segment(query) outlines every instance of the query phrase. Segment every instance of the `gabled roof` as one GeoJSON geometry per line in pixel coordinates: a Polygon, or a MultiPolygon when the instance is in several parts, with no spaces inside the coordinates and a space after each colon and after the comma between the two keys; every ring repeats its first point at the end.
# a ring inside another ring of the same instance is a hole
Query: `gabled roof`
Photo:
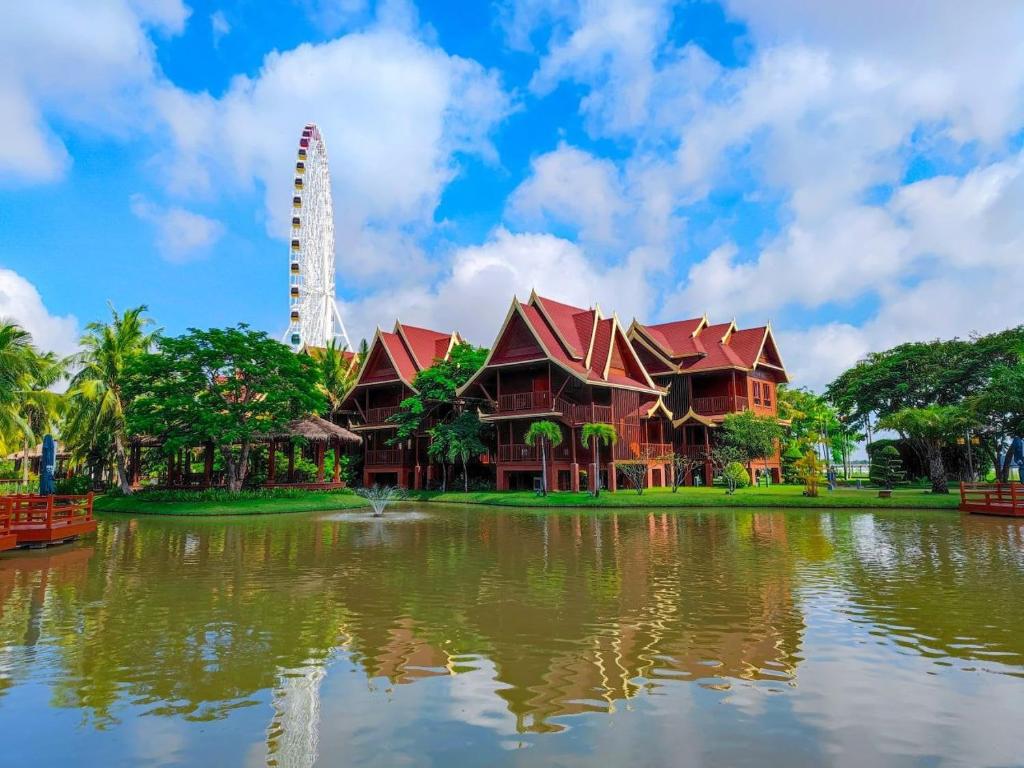
{"type": "Polygon", "coordinates": [[[463,341],[457,332],[445,333],[403,324],[397,319],[393,331],[389,333],[378,328],[369,347],[354,387],[399,381],[415,391],[414,382],[417,373],[432,366],[436,359],[447,359],[453,346],[463,341]],[[385,355],[393,368],[395,374],[389,378],[367,381],[368,375],[375,367],[381,355],[385,355]]]}
{"type": "Polygon", "coordinates": [[[656,394],[660,393],[636,354],[616,316],[605,318],[598,307],[584,309],[533,294],[526,304],[515,298],[484,365],[479,373],[460,390],[467,390],[484,371],[506,364],[496,352],[504,347],[502,341],[506,333],[522,333],[523,326],[535,341],[538,352],[536,359],[546,358],[584,382],[597,385],[609,385],[642,390],[656,394]]]}
{"type": "Polygon", "coordinates": [[[770,325],[740,330],[733,321],[711,325],[705,317],[696,318],[653,325],[644,325],[634,320],[629,329],[629,339],[661,366],[655,373],[678,372],[697,372],[729,369],[749,371],[761,366],[772,369],[788,380],[770,325]]]}

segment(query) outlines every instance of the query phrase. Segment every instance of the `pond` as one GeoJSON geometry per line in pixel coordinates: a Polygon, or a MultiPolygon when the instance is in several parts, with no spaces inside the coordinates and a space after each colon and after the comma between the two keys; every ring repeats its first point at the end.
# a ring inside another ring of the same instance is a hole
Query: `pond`
{"type": "Polygon", "coordinates": [[[391,507],[383,520],[353,512],[210,519],[106,517],[94,538],[64,548],[0,555],[0,765],[373,766],[679,765],[718,766],[1014,765],[1024,759],[1024,528],[1015,521],[964,517],[952,512],[740,511],[540,511],[404,505],[391,507]]]}

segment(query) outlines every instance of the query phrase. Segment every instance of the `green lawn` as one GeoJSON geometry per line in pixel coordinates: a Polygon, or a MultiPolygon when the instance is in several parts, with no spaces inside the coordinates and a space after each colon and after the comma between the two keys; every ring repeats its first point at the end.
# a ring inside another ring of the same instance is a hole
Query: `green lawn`
{"type": "Polygon", "coordinates": [[[614,494],[603,492],[597,500],[585,493],[558,492],[541,497],[532,492],[451,492],[442,494],[437,492],[419,492],[411,495],[414,499],[436,503],[455,503],[524,507],[767,507],[888,508],[957,509],[959,502],[959,494],[937,495],[921,489],[896,489],[890,499],[879,499],[875,489],[842,489],[830,492],[823,488],[817,498],[802,496],[803,486],[778,486],[740,489],[730,496],[720,487],[684,487],[673,493],[666,488],[647,489],[641,496],[630,490],[620,490],[614,494]]]}
{"type": "MultiPolygon", "coordinates": [[[[943,509],[955,510],[959,502],[959,494],[937,495],[918,488],[895,490],[891,499],[879,499],[876,490],[841,489],[831,492],[823,489],[817,499],[802,496],[802,486],[773,486],[741,489],[729,496],[721,487],[680,488],[676,494],[669,489],[648,489],[641,496],[630,490],[621,490],[614,494],[603,492],[597,500],[585,493],[558,492],[541,497],[531,492],[411,492],[409,498],[413,502],[519,507],[577,508],[685,508],[689,507],[834,508],[943,509]]],[[[95,511],[141,514],[203,516],[228,515],[248,515],[353,509],[369,506],[366,501],[350,491],[306,491],[290,490],[271,494],[266,492],[244,493],[235,499],[222,492],[142,493],[136,496],[100,496],[95,501],[95,511]]]]}
{"type": "Polygon", "coordinates": [[[136,514],[197,516],[236,515],[253,515],[337,510],[359,508],[369,506],[365,500],[349,491],[292,491],[287,494],[273,495],[242,494],[237,498],[229,498],[224,494],[217,494],[217,498],[184,498],[188,494],[180,494],[183,498],[174,500],[148,499],[145,492],[137,496],[100,496],[95,499],[94,510],[98,512],[114,512],[136,514]]]}

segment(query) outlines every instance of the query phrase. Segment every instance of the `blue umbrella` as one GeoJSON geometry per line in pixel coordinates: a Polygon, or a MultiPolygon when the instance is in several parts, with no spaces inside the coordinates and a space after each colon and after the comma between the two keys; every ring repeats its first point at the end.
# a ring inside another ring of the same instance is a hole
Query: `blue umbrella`
{"type": "Polygon", "coordinates": [[[47,434],[44,438],[42,446],[40,473],[40,494],[45,495],[53,495],[55,491],[54,475],[56,459],[55,443],[51,435],[47,434]]]}

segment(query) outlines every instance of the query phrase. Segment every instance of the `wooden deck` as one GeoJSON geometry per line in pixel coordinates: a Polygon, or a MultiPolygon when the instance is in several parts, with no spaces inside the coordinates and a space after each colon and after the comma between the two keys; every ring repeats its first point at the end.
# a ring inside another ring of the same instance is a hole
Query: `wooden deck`
{"type": "Polygon", "coordinates": [[[16,545],[20,547],[40,547],[67,542],[89,533],[95,532],[97,524],[93,514],[93,493],[86,496],[61,496],[17,495],[0,497],[0,517],[6,515],[9,520],[10,531],[16,536],[16,545]]]}
{"type": "Polygon", "coordinates": [[[10,511],[6,505],[0,503],[0,552],[14,548],[17,544],[17,535],[10,529],[10,511]]]}
{"type": "Polygon", "coordinates": [[[979,514],[1018,517],[1024,517],[1024,483],[960,483],[960,489],[961,499],[960,510],[974,514],[979,514]]]}

